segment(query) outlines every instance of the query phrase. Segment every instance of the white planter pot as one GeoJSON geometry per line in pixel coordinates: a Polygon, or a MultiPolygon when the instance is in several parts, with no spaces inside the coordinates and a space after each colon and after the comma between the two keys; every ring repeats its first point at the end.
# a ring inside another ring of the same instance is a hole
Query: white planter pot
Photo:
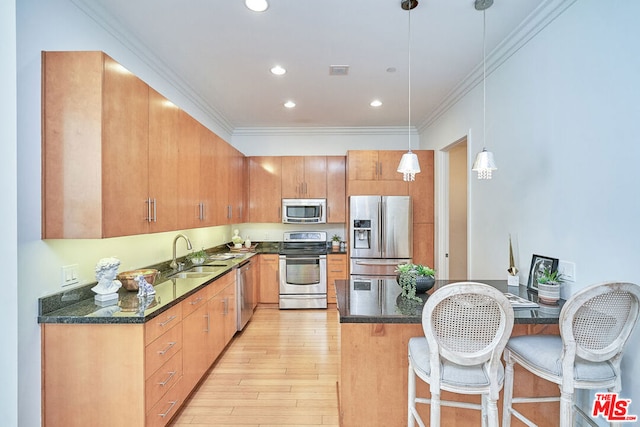
{"type": "Polygon", "coordinates": [[[556,284],[551,285],[549,284],[544,284],[538,283],[538,297],[540,302],[548,304],[555,304],[560,298],[560,285],[556,284]]]}

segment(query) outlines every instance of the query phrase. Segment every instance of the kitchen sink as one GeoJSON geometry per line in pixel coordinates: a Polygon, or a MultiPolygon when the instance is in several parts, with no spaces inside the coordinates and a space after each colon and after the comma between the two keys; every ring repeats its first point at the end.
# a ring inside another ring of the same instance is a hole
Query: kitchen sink
{"type": "Polygon", "coordinates": [[[196,272],[201,273],[199,272],[215,273],[219,272],[221,269],[229,267],[225,264],[209,264],[207,265],[194,266],[188,269],[184,270],[184,272],[196,272]]]}
{"type": "Polygon", "coordinates": [[[173,274],[168,277],[172,278],[202,278],[210,276],[219,273],[229,266],[225,264],[210,264],[208,265],[194,266],[190,268],[177,273],[173,274]]]}

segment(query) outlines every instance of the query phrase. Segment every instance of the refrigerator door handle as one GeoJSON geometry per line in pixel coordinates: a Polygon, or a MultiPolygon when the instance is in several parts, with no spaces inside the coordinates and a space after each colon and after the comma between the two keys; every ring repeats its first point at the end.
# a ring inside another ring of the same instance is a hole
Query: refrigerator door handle
{"type": "Polygon", "coordinates": [[[385,255],[384,226],[383,205],[383,201],[378,201],[378,241],[380,246],[377,251],[384,257],[385,255]]]}

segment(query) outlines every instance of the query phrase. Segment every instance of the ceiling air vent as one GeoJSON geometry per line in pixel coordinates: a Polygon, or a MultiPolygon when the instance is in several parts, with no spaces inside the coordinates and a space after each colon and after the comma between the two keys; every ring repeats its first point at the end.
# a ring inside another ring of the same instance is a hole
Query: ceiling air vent
{"type": "Polygon", "coordinates": [[[331,65],[330,68],[329,74],[332,76],[343,76],[348,75],[349,67],[348,65],[331,65]]]}

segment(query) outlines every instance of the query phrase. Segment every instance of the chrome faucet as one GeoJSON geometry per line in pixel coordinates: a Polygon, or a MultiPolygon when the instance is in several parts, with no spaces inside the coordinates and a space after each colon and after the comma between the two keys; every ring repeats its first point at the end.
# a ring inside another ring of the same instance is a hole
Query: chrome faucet
{"type": "Polygon", "coordinates": [[[187,249],[190,250],[192,249],[192,245],[189,239],[186,235],[182,234],[179,234],[174,238],[173,243],[173,256],[172,261],[170,264],[170,268],[174,269],[175,270],[176,269],[178,265],[176,259],[176,244],[178,239],[180,238],[184,238],[187,244],[187,249]]]}

